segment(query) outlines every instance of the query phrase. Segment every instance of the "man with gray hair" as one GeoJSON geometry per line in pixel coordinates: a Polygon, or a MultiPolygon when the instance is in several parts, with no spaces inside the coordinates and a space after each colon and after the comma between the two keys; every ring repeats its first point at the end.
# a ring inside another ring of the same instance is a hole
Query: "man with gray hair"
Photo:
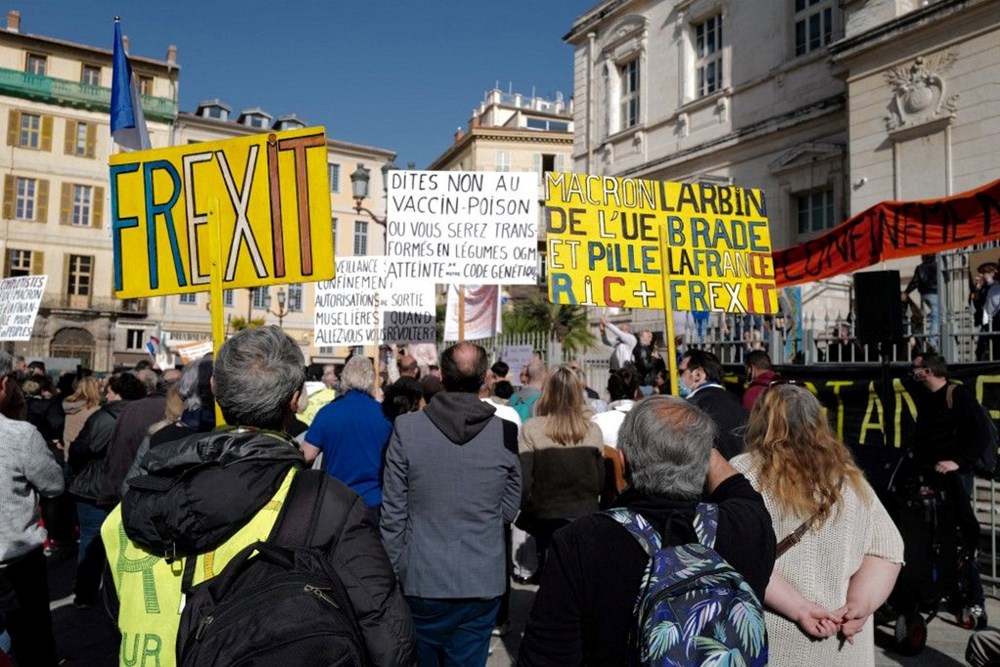
{"type": "Polygon", "coordinates": [[[341,373],[341,395],[325,406],[316,414],[305,437],[302,447],[307,463],[311,463],[319,453],[323,453],[323,467],[329,475],[343,482],[362,497],[369,509],[373,523],[378,524],[379,509],[382,502],[382,469],[383,453],[393,427],[382,413],[381,405],[374,399],[375,383],[375,371],[372,362],[367,357],[355,355],[348,360],[341,373]]]}
{"type": "MultiPolygon", "coordinates": [[[[297,445],[280,430],[296,406],[304,380],[304,360],[298,345],[275,325],[245,329],[232,337],[220,349],[212,368],[215,398],[229,426],[157,445],[143,458],[140,475],[128,481],[128,490],[101,529],[117,599],[108,601],[122,635],[122,662],[136,661],[139,651],[165,665],[176,664],[176,643],[184,597],[182,592],[220,573],[233,558],[255,542],[269,539],[284,505],[292,505],[304,459],[297,445]]],[[[304,533],[333,537],[325,544],[300,544],[323,551],[329,565],[340,575],[372,663],[379,665],[413,664],[413,627],[390,565],[361,498],[338,481],[327,479],[321,505],[312,497],[307,502],[324,510],[304,533]]],[[[297,627],[293,641],[308,633],[309,627],[297,627]]]]}
{"type": "Polygon", "coordinates": [[[13,359],[7,352],[0,352],[0,440],[3,444],[3,454],[0,458],[0,585],[5,590],[13,590],[18,608],[16,612],[5,607],[0,613],[9,612],[9,628],[18,664],[52,666],[57,664],[49,603],[49,594],[46,563],[43,547],[47,531],[40,526],[39,497],[55,497],[64,491],[64,479],[62,469],[38,430],[28,422],[10,420],[2,413],[17,390],[13,359]]]}
{"type": "MultiPolygon", "coordinates": [[[[713,548],[739,573],[762,601],[775,560],[775,539],[771,520],[760,494],[713,447],[714,423],[710,417],[692,404],[670,396],[652,396],[637,403],[627,414],[617,436],[630,485],[616,504],[642,516],[660,535],[664,547],[698,542],[693,523],[699,501],[714,504],[718,509],[717,537],[713,548]]],[[[637,658],[635,645],[628,645],[635,606],[649,558],[636,539],[618,522],[600,513],[580,518],[554,535],[549,557],[520,648],[519,664],[606,664],[626,662],[623,657],[637,658]]]]}

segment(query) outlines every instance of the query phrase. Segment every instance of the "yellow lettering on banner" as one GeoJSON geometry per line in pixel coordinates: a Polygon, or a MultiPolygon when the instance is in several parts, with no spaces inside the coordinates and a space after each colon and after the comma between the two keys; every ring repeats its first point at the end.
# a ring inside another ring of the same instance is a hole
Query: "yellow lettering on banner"
{"type": "Polygon", "coordinates": [[[545,214],[550,301],[557,303],[619,307],[659,308],[747,313],[775,313],[778,309],[767,217],[763,193],[759,190],[707,184],[689,184],[564,173],[548,173],[545,214]],[[661,257],[659,238],[665,236],[668,251],[661,257]]]}
{"type": "Polygon", "coordinates": [[[870,382],[868,387],[869,393],[869,398],[864,417],[861,424],[859,438],[859,443],[863,445],[866,444],[867,434],[870,429],[884,434],[884,427],[883,423],[885,418],[884,405],[875,390],[874,383],[870,382]],[[876,411],[878,415],[877,420],[875,416],[876,411]]]}
{"type": "Polygon", "coordinates": [[[210,225],[219,224],[224,288],[233,288],[325,280],[334,278],[333,236],[331,224],[326,140],[323,128],[304,129],[110,156],[111,227],[114,251],[114,290],[119,299],[207,291],[210,280],[210,225]],[[214,198],[220,203],[216,222],[209,216],[209,202],[214,198]]]}

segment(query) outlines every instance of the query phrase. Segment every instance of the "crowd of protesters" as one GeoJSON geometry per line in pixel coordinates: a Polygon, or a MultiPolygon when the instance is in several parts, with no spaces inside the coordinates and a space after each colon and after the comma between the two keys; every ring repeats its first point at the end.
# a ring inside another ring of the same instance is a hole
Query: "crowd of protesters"
{"type": "MultiPolygon", "coordinates": [[[[713,507],[714,548],[763,608],[770,664],[874,664],[874,613],[888,598],[904,558],[900,534],[844,444],[836,437],[817,398],[804,388],[781,380],[763,349],[746,354],[743,399],[725,387],[722,365],[712,353],[679,343],[678,386],[672,388],[653,334],[602,320],[600,329],[612,350],[610,375],[603,395],[587,385],[581,361],[549,367],[538,353],[524,369],[493,362],[479,345],[459,342],[438,356],[423,348],[391,349],[380,361],[356,354],[343,363],[306,369],[297,345],[276,327],[250,328],[227,341],[215,361],[209,356],[182,369],[157,370],[146,363],[100,379],[82,369],[53,381],[44,369],[0,353],[0,430],[10,451],[0,488],[0,571],[8,603],[16,599],[0,637],[21,665],[57,665],[47,603],[45,555],[75,548],[78,562],[74,604],[107,604],[124,637],[177,635],[181,614],[148,614],[149,581],[113,564],[126,553],[146,553],[156,590],[168,606],[246,547],[267,537],[300,469],[312,467],[337,482],[337,534],[323,553],[343,581],[369,659],[373,664],[485,665],[492,636],[510,633],[511,581],[539,585],[516,660],[522,665],[623,664],[640,658],[633,611],[649,580],[650,552],[607,512],[621,511],[654,531],[663,547],[699,542],[706,507],[713,507]],[[234,483],[243,491],[223,508],[213,494],[234,483]],[[229,426],[216,430],[216,406],[229,426]]],[[[121,664],[135,664],[137,652],[123,639],[121,664]]],[[[173,643],[156,654],[162,665],[176,661],[173,643]]],[[[943,362],[928,354],[926,367],[943,374],[943,362]]]]}

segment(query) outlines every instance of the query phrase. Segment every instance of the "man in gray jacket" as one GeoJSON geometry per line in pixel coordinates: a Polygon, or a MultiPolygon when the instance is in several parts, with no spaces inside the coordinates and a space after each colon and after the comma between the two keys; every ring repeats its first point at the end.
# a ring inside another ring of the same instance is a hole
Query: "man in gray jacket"
{"type": "Polygon", "coordinates": [[[486,664],[490,638],[507,578],[503,526],[514,520],[520,503],[521,485],[516,426],[495,416],[493,406],[478,399],[478,390],[484,381],[488,365],[485,349],[470,343],[459,343],[445,351],[440,361],[445,391],[435,395],[424,411],[397,417],[386,455],[381,526],[385,548],[397,572],[412,613],[417,635],[417,650],[420,664],[459,664],[473,667],[486,664]]]}
{"type": "MultiPolygon", "coordinates": [[[[0,440],[5,454],[0,458],[0,589],[5,593],[12,589],[19,608],[10,613],[9,620],[14,655],[20,665],[57,665],[49,602],[46,559],[42,550],[47,531],[39,525],[39,496],[54,497],[63,492],[64,482],[62,469],[37,429],[26,421],[14,421],[0,414],[0,440]]],[[[7,407],[17,390],[12,356],[0,351],[0,411],[7,407]]]]}

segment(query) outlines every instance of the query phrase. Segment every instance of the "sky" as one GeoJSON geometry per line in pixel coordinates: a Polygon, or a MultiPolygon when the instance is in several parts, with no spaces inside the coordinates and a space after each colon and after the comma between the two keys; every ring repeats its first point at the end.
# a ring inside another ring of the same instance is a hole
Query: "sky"
{"type": "Polygon", "coordinates": [[[133,55],[165,59],[168,44],[177,44],[181,70],[179,109],[192,113],[200,101],[218,98],[232,108],[234,118],[241,110],[258,106],[275,116],[294,113],[311,125],[323,125],[329,138],[388,149],[397,152],[396,164],[425,168],[451,145],[456,127],[466,127],[472,111],[492,87],[554,99],[558,91],[568,100],[572,95],[572,47],[561,40],[577,17],[596,5],[599,0],[508,0],[502,3],[449,0],[384,0],[353,2],[338,0],[294,0],[287,2],[192,0],[157,2],[150,0],[0,0],[4,24],[10,8],[21,12],[21,31],[112,49],[114,16],[119,15],[133,55]]]}

